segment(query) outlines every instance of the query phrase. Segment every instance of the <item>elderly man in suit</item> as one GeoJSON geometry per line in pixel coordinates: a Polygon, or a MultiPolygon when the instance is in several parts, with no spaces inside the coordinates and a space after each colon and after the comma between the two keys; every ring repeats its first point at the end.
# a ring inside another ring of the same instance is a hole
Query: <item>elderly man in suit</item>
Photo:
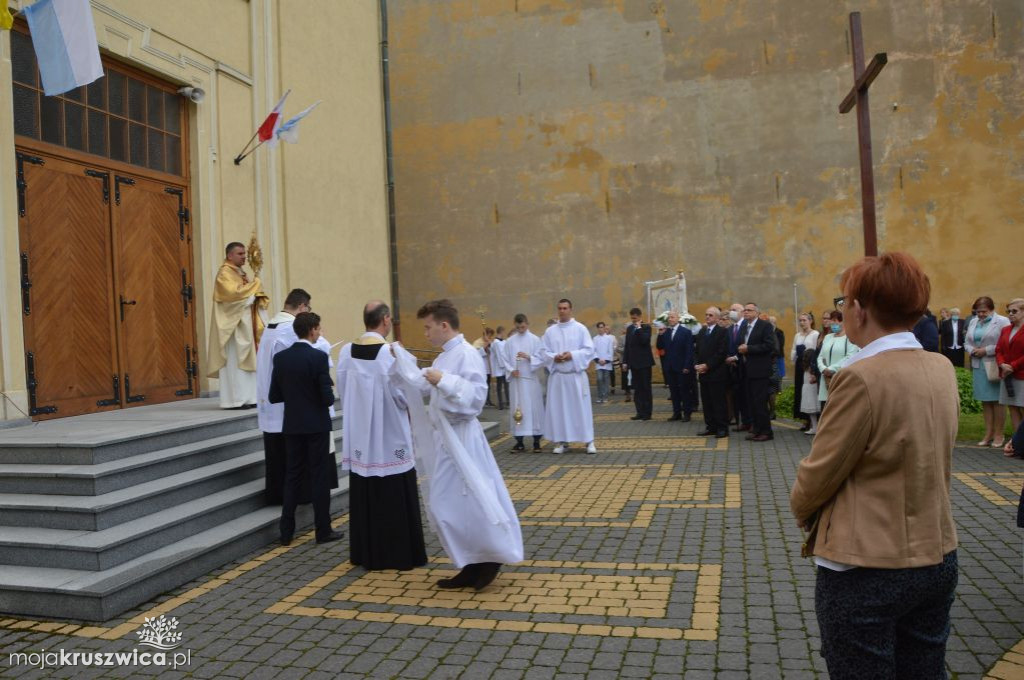
{"type": "Polygon", "coordinates": [[[694,359],[694,340],[691,331],[679,323],[679,312],[672,310],[667,315],[667,327],[659,329],[656,343],[657,349],[663,351],[663,367],[666,382],[669,386],[674,415],[667,420],[689,422],[694,409],[690,393],[684,378],[693,371],[694,359]]]}
{"type": "Polygon", "coordinates": [[[287,463],[280,529],[281,544],[290,545],[296,525],[294,516],[301,485],[304,481],[311,486],[310,493],[313,505],[317,543],[327,543],[342,538],[343,534],[332,530],[329,511],[329,466],[334,462],[328,451],[331,432],[331,419],[329,409],[335,401],[327,354],[313,347],[320,335],[320,316],[311,312],[302,312],[295,317],[292,328],[298,339],[292,346],[275,355],[268,398],[271,403],[285,403],[282,430],[285,437],[287,463]]]}
{"type": "Polygon", "coordinates": [[[726,390],[730,379],[729,368],[725,363],[728,352],[728,330],[719,325],[721,311],[716,305],[708,308],[705,314],[705,323],[697,335],[695,345],[695,371],[698,375],[704,412],[705,428],[698,436],[714,436],[718,438],[728,437],[728,423],[726,390]]]}
{"type": "Polygon", "coordinates": [[[967,324],[960,316],[960,309],[954,307],[949,310],[949,318],[941,321],[939,328],[940,345],[942,354],[947,357],[955,367],[964,367],[964,347],[967,324]]]}
{"type": "Polygon", "coordinates": [[[752,422],[752,429],[746,440],[757,442],[764,442],[774,438],[769,413],[769,387],[774,358],[778,351],[776,335],[770,323],[759,319],[759,308],[755,303],[749,302],[743,306],[744,321],[740,324],[739,335],[740,343],[736,349],[742,366],[743,382],[746,399],[752,422]]]}
{"type": "Polygon", "coordinates": [[[633,398],[637,414],[631,418],[634,420],[648,421],[652,418],[653,404],[651,377],[654,360],[651,348],[651,326],[642,322],[642,311],[635,307],[630,310],[631,324],[627,327],[622,362],[631,373],[633,389],[633,398]]]}

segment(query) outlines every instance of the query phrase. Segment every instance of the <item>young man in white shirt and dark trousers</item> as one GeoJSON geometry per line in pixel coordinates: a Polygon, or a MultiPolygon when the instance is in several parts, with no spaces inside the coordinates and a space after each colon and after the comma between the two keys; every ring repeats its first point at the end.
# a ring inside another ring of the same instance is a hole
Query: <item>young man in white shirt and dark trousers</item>
{"type": "Polygon", "coordinates": [[[615,337],[610,333],[606,324],[602,321],[597,324],[598,335],[593,338],[595,353],[597,392],[596,404],[607,403],[614,371],[614,357],[617,343],[615,337]]]}

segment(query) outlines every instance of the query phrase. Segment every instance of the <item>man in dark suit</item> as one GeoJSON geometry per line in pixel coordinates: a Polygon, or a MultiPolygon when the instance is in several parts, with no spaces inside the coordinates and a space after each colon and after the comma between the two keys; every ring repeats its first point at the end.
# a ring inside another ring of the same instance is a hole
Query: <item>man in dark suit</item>
{"type": "Polygon", "coordinates": [[[934,316],[926,308],[925,312],[913,328],[913,333],[924,349],[931,352],[939,352],[939,340],[938,327],[934,316]]]}
{"type": "Polygon", "coordinates": [[[286,446],[286,473],[280,529],[281,543],[289,546],[295,531],[295,512],[302,482],[308,483],[314,511],[317,544],[342,539],[343,534],[332,530],[329,509],[329,466],[334,460],[329,454],[329,439],[331,435],[331,421],[329,410],[335,399],[332,387],[327,354],[313,346],[320,336],[320,316],[311,312],[302,312],[295,317],[293,329],[298,339],[292,346],[275,355],[268,398],[271,403],[284,403],[283,432],[286,446]]]}
{"type": "Polygon", "coordinates": [[[939,333],[942,353],[949,359],[955,367],[964,367],[964,343],[967,323],[960,318],[960,312],[958,308],[951,308],[950,313],[950,318],[942,321],[939,327],[939,333]]]}
{"type": "Polygon", "coordinates": [[[755,303],[745,303],[743,311],[744,321],[741,325],[739,334],[741,342],[736,348],[743,368],[745,395],[752,422],[752,432],[746,438],[757,443],[773,439],[773,433],[769,416],[769,386],[775,356],[777,352],[777,341],[774,329],[769,322],[758,320],[759,308],[755,303]]]}
{"type": "Polygon", "coordinates": [[[622,364],[631,372],[633,392],[633,398],[637,414],[630,419],[646,421],[651,419],[653,407],[651,377],[654,360],[651,348],[651,326],[642,322],[642,311],[635,307],[630,310],[631,324],[627,329],[623,352],[622,364]]]}
{"type": "Polygon", "coordinates": [[[726,362],[729,368],[730,381],[726,388],[731,396],[734,413],[737,425],[733,431],[749,431],[751,427],[751,418],[744,384],[744,366],[740,359],[737,349],[742,340],[743,326],[743,304],[733,303],[730,307],[728,319],[733,323],[727,327],[728,341],[728,352],[726,362]]]}
{"type": "Polygon", "coordinates": [[[692,401],[684,377],[693,371],[694,359],[693,360],[694,342],[692,332],[679,323],[679,313],[671,310],[668,314],[668,326],[659,330],[656,345],[658,349],[664,352],[662,360],[666,383],[668,384],[673,408],[673,416],[668,420],[690,422],[693,409],[692,401]]]}
{"type": "Polygon", "coordinates": [[[694,369],[699,378],[705,423],[705,429],[698,436],[713,436],[723,438],[728,436],[728,423],[726,390],[729,380],[729,369],[725,362],[728,352],[728,330],[718,325],[722,310],[713,306],[707,309],[704,325],[696,336],[695,365],[694,369]]]}

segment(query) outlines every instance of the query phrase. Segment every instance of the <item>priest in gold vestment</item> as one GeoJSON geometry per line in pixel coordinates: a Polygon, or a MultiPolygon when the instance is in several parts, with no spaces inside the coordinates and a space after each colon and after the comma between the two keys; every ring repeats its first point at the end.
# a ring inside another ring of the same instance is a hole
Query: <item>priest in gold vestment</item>
{"type": "Polygon", "coordinates": [[[259,338],[264,324],[258,313],[260,307],[265,308],[270,303],[257,276],[250,278],[242,268],[246,261],[246,246],[234,241],[226,246],[226,260],[220,267],[214,288],[208,356],[208,377],[219,379],[221,408],[254,408],[257,403],[256,355],[259,338]]]}

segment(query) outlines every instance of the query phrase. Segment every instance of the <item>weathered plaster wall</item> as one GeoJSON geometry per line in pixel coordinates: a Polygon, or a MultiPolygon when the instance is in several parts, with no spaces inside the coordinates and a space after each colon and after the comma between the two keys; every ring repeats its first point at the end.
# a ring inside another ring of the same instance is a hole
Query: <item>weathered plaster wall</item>
{"type": "Polygon", "coordinates": [[[831,307],[839,272],[863,252],[855,118],[837,111],[853,80],[847,33],[849,11],[862,11],[866,54],[888,51],[889,63],[871,90],[880,249],[907,249],[925,262],[933,283],[933,306],[967,306],[979,294],[993,295],[999,305],[1024,292],[1015,266],[1024,229],[1024,5],[1018,0],[914,0],[825,3],[817,0],[393,0],[391,40],[400,296],[407,313],[427,297],[450,295],[467,311],[487,304],[489,321],[504,322],[523,310],[541,325],[563,294],[574,299],[580,321],[621,320],[630,306],[643,303],[643,282],[685,269],[692,313],[712,301],[754,300],[781,313],[785,330],[791,330],[794,283],[803,309],[831,307]]]}

